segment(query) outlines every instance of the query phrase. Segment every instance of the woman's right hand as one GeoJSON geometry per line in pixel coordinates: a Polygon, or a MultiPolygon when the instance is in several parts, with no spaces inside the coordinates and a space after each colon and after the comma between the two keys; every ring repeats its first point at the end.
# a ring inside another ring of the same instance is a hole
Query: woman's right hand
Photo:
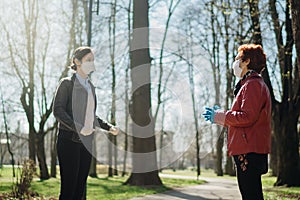
{"type": "Polygon", "coordinates": [[[114,126],[112,126],[109,130],[110,133],[116,136],[117,134],[118,136],[119,131],[120,131],[118,127],[114,126]]]}

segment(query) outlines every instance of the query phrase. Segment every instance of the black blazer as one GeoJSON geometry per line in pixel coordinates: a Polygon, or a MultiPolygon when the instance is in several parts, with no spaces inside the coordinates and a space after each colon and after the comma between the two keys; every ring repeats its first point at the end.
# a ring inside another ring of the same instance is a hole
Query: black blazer
{"type": "MultiPolygon", "coordinates": [[[[63,78],[58,85],[54,98],[53,111],[54,117],[58,120],[59,124],[59,129],[69,132],[80,133],[80,130],[84,127],[85,113],[86,111],[88,94],[86,90],[80,83],[75,74],[72,75],[74,76],[63,78]]],[[[94,114],[95,112],[94,128],[96,126],[108,131],[112,126],[112,125],[106,122],[97,116],[96,115],[96,108],[97,104],[94,85],[90,82],[91,87],[92,91],[95,98],[95,107],[94,114]]]]}

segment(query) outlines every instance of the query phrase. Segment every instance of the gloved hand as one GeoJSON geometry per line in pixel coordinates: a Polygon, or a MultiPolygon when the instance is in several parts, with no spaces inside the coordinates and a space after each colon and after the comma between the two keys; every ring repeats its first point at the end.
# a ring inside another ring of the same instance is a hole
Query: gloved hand
{"type": "Polygon", "coordinates": [[[202,115],[205,119],[207,121],[211,121],[211,123],[214,123],[215,110],[217,110],[221,108],[217,105],[216,104],[213,108],[207,107],[205,107],[205,111],[202,115]]]}

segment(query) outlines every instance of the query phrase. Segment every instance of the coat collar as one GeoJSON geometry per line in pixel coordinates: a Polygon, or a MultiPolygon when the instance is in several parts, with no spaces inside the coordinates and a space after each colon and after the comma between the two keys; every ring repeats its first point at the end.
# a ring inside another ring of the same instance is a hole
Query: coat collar
{"type": "Polygon", "coordinates": [[[253,70],[251,70],[247,72],[243,77],[241,81],[241,83],[242,85],[250,79],[257,78],[262,78],[260,74],[259,74],[253,70]]]}

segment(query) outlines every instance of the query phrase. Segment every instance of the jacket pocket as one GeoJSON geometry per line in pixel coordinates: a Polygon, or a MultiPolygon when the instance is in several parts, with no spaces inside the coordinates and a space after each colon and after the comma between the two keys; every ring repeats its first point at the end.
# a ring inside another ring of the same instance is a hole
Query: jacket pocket
{"type": "Polygon", "coordinates": [[[245,130],[244,128],[242,135],[243,140],[247,143],[248,143],[247,135],[245,130]]]}

